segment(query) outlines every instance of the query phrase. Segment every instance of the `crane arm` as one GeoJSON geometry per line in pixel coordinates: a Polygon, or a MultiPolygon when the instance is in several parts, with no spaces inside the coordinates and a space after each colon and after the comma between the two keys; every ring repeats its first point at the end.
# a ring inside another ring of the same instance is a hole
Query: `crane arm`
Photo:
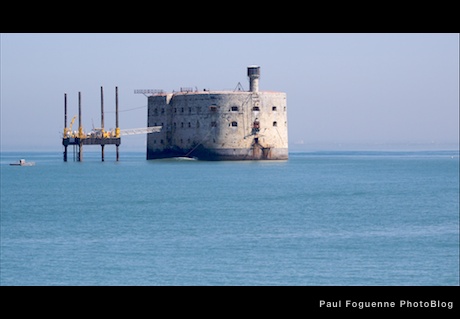
{"type": "Polygon", "coordinates": [[[143,134],[153,133],[160,132],[162,128],[162,126],[152,126],[154,127],[138,128],[128,129],[120,130],[120,136],[132,135],[143,134]]]}
{"type": "Polygon", "coordinates": [[[72,119],[68,128],[64,128],[64,138],[66,138],[71,137],[72,133],[72,127],[75,121],[77,116],[75,115],[72,119]]]}

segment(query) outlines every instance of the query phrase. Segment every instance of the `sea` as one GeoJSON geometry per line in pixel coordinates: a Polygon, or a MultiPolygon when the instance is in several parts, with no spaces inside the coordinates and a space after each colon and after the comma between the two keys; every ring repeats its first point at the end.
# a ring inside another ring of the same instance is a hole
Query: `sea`
{"type": "Polygon", "coordinates": [[[329,286],[459,286],[459,151],[329,151],[291,152],[287,161],[226,161],[212,162],[181,158],[156,160],[145,160],[145,152],[120,152],[120,161],[115,161],[115,153],[106,149],[105,162],[101,162],[99,149],[87,149],[82,162],[74,161],[70,151],[68,162],[63,162],[62,152],[2,152],[0,161],[1,175],[1,240],[0,283],[4,286],[329,286]],[[9,166],[21,158],[36,164],[29,167],[9,166]]]}

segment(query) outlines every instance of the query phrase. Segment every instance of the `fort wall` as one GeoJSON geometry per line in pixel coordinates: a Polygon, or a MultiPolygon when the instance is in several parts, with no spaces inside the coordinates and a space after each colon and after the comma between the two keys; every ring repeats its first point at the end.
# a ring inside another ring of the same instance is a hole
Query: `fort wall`
{"type": "Polygon", "coordinates": [[[268,159],[276,160],[288,158],[287,102],[285,93],[281,92],[258,91],[258,85],[256,91],[207,91],[181,92],[153,95],[148,97],[148,126],[163,126],[161,133],[150,133],[147,137],[147,159],[183,156],[209,160],[245,160],[268,159]]]}

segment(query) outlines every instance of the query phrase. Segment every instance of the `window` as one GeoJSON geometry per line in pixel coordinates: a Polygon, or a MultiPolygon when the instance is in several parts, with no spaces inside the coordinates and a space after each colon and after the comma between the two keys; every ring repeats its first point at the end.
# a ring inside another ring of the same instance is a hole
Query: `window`
{"type": "Polygon", "coordinates": [[[188,127],[191,128],[191,122],[188,122],[188,127]]]}
{"type": "Polygon", "coordinates": [[[231,109],[232,112],[238,112],[238,106],[232,106],[231,109]]]}
{"type": "Polygon", "coordinates": [[[257,106],[255,106],[251,109],[254,111],[260,111],[260,108],[257,106]]]}
{"type": "Polygon", "coordinates": [[[184,128],[184,124],[185,123],[181,122],[181,128],[184,128]]]}
{"type": "Polygon", "coordinates": [[[189,113],[193,112],[192,111],[192,108],[190,106],[188,109],[189,113]]]}
{"type": "Polygon", "coordinates": [[[275,127],[277,127],[277,122],[275,120],[273,123],[274,128],[275,127]]]}
{"type": "Polygon", "coordinates": [[[216,105],[212,105],[209,107],[211,112],[216,112],[217,110],[217,106],[216,105]]]}
{"type": "Polygon", "coordinates": [[[182,106],[181,111],[181,113],[184,113],[184,108],[182,106]]]}
{"type": "Polygon", "coordinates": [[[235,121],[232,121],[231,124],[232,127],[237,127],[238,125],[239,124],[235,121]]]}
{"type": "Polygon", "coordinates": [[[272,111],[277,111],[277,107],[275,106],[273,106],[272,109],[272,111]]]}

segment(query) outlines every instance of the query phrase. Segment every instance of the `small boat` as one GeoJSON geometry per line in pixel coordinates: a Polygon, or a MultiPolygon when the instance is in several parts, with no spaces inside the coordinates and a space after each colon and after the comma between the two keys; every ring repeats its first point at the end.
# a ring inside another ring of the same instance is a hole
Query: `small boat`
{"type": "Polygon", "coordinates": [[[34,166],[35,164],[35,162],[26,162],[25,159],[20,159],[19,162],[14,163],[10,163],[11,166],[34,166]]]}

